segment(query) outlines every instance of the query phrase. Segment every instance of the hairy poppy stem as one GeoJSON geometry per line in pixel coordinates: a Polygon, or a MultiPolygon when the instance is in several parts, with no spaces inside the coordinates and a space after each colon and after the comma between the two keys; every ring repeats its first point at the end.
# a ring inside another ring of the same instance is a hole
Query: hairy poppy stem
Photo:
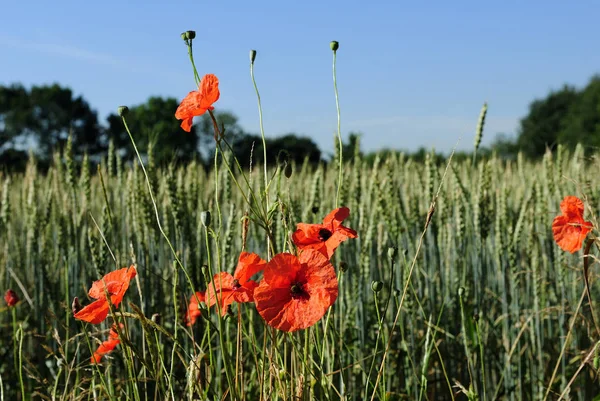
{"type": "Polygon", "coordinates": [[[339,206],[340,190],[342,184],[343,172],[343,146],[341,134],[341,121],[339,101],[336,73],[336,58],[338,45],[334,46],[336,47],[332,47],[333,53],[333,64],[332,68],[333,72],[333,81],[335,96],[336,103],[337,123],[337,132],[339,151],[338,161],[339,163],[339,170],[338,183],[336,197],[336,208],[339,206]]]}
{"type": "MultiPolygon", "coordinates": [[[[254,75],[254,62],[256,55],[254,52],[254,57],[251,58],[250,68],[250,72],[253,85],[256,93],[258,105],[259,119],[259,123],[261,135],[263,146],[263,155],[264,173],[265,195],[265,201],[267,212],[269,209],[269,185],[267,169],[267,159],[266,142],[263,124],[263,117],[261,101],[260,94],[256,82],[254,75]]],[[[271,239],[267,232],[267,253],[271,249],[270,242],[271,244],[271,239]]],[[[267,254],[267,260],[270,258],[267,254]]]]}

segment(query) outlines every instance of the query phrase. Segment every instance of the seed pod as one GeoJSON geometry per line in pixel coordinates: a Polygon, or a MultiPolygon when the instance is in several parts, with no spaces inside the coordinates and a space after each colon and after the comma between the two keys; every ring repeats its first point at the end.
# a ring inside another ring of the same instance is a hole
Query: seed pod
{"type": "Polygon", "coordinates": [[[200,216],[203,226],[207,228],[210,227],[211,221],[211,215],[209,211],[203,211],[200,216]]]}
{"type": "Polygon", "coordinates": [[[126,106],[119,106],[118,109],[118,113],[120,117],[123,117],[127,115],[129,111],[129,108],[126,106]]]}
{"type": "Polygon", "coordinates": [[[372,281],[371,287],[374,292],[377,293],[381,291],[383,287],[383,282],[377,280],[373,280],[375,281],[372,281]]]}

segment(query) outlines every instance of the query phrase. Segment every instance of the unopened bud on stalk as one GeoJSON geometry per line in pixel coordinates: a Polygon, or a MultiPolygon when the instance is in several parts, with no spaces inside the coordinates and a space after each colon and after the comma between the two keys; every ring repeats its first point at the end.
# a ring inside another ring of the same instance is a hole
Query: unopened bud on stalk
{"type": "Polygon", "coordinates": [[[254,63],[255,59],[256,59],[257,51],[255,50],[250,50],[250,53],[249,54],[251,63],[254,63]]]}
{"type": "Polygon", "coordinates": [[[373,280],[375,281],[372,281],[371,287],[374,292],[377,293],[381,291],[383,287],[383,282],[377,280],[373,280]]]}
{"type": "Polygon", "coordinates": [[[204,278],[207,284],[209,283],[211,279],[209,276],[209,267],[206,265],[202,265],[201,269],[202,275],[204,278]]]}
{"type": "Polygon", "coordinates": [[[118,115],[121,117],[123,117],[127,115],[129,111],[129,108],[126,106],[119,106],[118,109],[118,115]]]}
{"type": "Polygon", "coordinates": [[[189,30],[185,32],[185,38],[189,40],[193,40],[196,36],[196,35],[195,31],[191,30],[189,30]]]}
{"type": "Polygon", "coordinates": [[[394,289],[394,293],[393,291],[395,297],[398,298],[402,295],[402,291],[399,289],[394,289]]]}
{"type": "Polygon", "coordinates": [[[6,303],[9,307],[13,307],[14,306],[19,302],[19,298],[15,291],[11,289],[8,289],[4,295],[4,299],[6,303]]]}
{"type": "Polygon", "coordinates": [[[209,211],[203,211],[200,216],[203,226],[207,228],[210,227],[211,221],[211,215],[209,211]]]}
{"type": "Polygon", "coordinates": [[[458,296],[461,297],[463,296],[465,292],[465,288],[463,287],[459,287],[458,292],[458,296]]]}
{"type": "Polygon", "coordinates": [[[81,310],[82,308],[79,302],[78,297],[74,297],[73,301],[72,302],[72,310],[73,314],[75,314],[81,310]]]}
{"type": "Polygon", "coordinates": [[[283,150],[280,150],[277,156],[277,163],[280,168],[284,168],[288,163],[289,159],[289,153],[285,150],[281,149],[283,150]]]}
{"type": "Polygon", "coordinates": [[[313,214],[315,214],[319,212],[319,207],[317,206],[313,206],[312,209],[311,208],[313,214]]]}
{"type": "Polygon", "coordinates": [[[158,313],[154,313],[151,317],[151,321],[158,325],[161,321],[161,315],[158,313]]]}
{"type": "Polygon", "coordinates": [[[395,260],[397,256],[398,252],[398,248],[394,246],[395,247],[389,247],[388,250],[388,256],[391,260],[395,260]]]}
{"type": "Polygon", "coordinates": [[[480,317],[479,313],[476,310],[473,315],[473,320],[476,322],[478,322],[480,317]]]}
{"type": "Polygon", "coordinates": [[[285,177],[289,179],[291,176],[293,171],[292,166],[291,164],[287,164],[284,170],[284,173],[285,177]]]}
{"type": "Polygon", "coordinates": [[[348,266],[347,262],[343,261],[341,262],[340,263],[339,268],[341,272],[346,272],[348,270],[348,266]]]}
{"type": "Polygon", "coordinates": [[[339,42],[335,41],[331,41],[330,43],[330,47],[332,51],[336,52],[339,48],[339,42]]]}

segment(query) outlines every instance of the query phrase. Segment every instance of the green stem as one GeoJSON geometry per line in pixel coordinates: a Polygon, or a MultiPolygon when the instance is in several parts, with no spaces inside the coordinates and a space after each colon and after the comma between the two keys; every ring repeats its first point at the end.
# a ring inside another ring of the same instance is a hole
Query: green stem
{"type": "Polygon", "coordinates": [[[336,73],[336,57],[337,51],[333,50],[333,80],[335,96],[336,103],[337,121],[337,133],[339,149],[339,171],[337,191],[336,198],[336,209],[339,205],[340,189],[342,184],[343,172],[343,154],[343,146],[341,134],[341,122],[339,100],[337,84],[336,73]]]}

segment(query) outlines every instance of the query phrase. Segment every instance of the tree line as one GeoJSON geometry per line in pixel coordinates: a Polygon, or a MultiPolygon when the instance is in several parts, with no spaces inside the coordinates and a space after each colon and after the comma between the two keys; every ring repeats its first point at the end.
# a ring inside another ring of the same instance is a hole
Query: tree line
{"type": "MultiPolygon", "coordinates": [[[[36,156],[41,163],[49,162],[54,151],[62,149],[70,135],[74,153],[79,155],[88,154],[90,158],[99,157],[107,151],[110,141],[123,157],[133,157],[128,135],[120,118],[116,113],[110,114],[104,123],[100,121],[96,112],[82,96],[75,96],[71,89],[55,84],[26,88],[19,83],[6,86],[0,85],[0,163],[4,168],[19,169],[25,164],[28,148],[34,148],[36,156]]],[[[582,90],[565,84],[561,89],[552,91],[545,97],[531,102],[527,114],[520,120],[516,137],[498,134],[491,146],[483,150],[482,154],[494,152],[504,158],[513,158],[519,151],[529,158],[536,158],[560,144],[572,149],[580,142],[589,153],[600,148],[600,76],[596,74],[582,90]]],[[[155,162],[159,164],[186,162],[193,160],[209,163],[211,144],[214,139],[213,124],[208,115],[199,116],[190,133],[183,132],[173,115],[179,101],[174,98],[150,97],[145,103],[129,107],[128,122],[140,150],[152,145],[155,162]]],[[[262,141],[259,135],[244,131],[234,113],[222,111],[215,113],[238,160],[262,163],[262,141]]],[[[267,138],[267,160],[274,164],[280,151],[286,150],[291,158],[300,163],[307,157],[312,164],[322,161],[324,155],[312,139],[292,133],[275,138],[267,138]]],[[[350,133],[348,143],[343,144],[345,160],[360,152],[360,133],[350,133]]],[[[422,148],[412,154],[415,159],[422,159],[427,152],[422,148]]],[[[375,154],[363,155],[371,160],[375,154]]],[[[388,149],[384,152],[393,152],[397,150],[388,149]]]]}

